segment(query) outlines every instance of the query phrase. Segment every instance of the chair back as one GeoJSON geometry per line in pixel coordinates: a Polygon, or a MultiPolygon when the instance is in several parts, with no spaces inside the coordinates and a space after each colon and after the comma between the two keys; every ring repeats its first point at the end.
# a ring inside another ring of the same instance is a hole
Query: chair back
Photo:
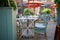
{"type": "Polygon", "coordinates": [[[36,20],[34,23],[34,32],[38,33],[42,32],[40,33],[45,33],[46,31],[47,25],[45,21],[43,20],[36,20]]]}

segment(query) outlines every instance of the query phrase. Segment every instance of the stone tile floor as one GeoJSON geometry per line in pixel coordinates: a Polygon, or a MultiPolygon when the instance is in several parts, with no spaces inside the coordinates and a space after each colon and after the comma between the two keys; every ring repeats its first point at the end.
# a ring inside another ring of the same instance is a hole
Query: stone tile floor
{"type": "MultiPolygon", "coordinates": [[[[54,40],[54,38],[55,28],[57,23],[55,22],[50,22],[52,21],[48,22],[47,31],[47,39],[48,40],[54,40]]],[[[22,40],[33,40],[33,38],[21,38],[23,39],[19,39],[22,40]]],[[[38,38],[37,40],[46,40],[46,39],[44,39],[41,35],[40,37],[42,37],[42,38],[38,38]]]]}
{"type": "Polygon", "coordinates": [[[48,40],[54,40],[54,35],[56,27],[56,24],[58,23],[54,22],[49,22],[48,25],[47,30],[47,34],[48,40]]]}

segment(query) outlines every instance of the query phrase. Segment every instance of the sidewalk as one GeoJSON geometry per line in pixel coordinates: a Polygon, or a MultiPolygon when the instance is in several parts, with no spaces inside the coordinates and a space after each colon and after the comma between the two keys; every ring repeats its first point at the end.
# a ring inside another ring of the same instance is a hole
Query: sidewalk
{"type": "MultiPolygon", "coordinates": [[[[56,22],[51,21],[53,22],[49,21],[48,23],[47,30],[47,39],[50,40],[54,40],[54,35],[56,26],[56,22]]],[[[21,40],[33,40],[33,38],[28,39],[24,38],[24,39],[21,40]]],[[[39,40],[41,40],[40,37],[39,40]]],[[[44,40],[46,39],[41,39],[44,40]]]]}
{"type": "Polygon", "coordinates": [[[54,22],[50,22],[52,21],[48,22],[47,30],[47,34],[48,40],[54,40],[54,36],[56,25],[58,23],[54,22]]]}

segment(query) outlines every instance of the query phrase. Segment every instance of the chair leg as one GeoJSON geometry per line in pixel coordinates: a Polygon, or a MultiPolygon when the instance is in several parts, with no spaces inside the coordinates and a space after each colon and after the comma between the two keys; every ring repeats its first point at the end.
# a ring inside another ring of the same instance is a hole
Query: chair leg
{"type": "Polygon", "coordinates": [[[22,27],[21,29],[22,25],[19,29],[20,34],[19,39],[20,40],[21,40],[22,36],[22,27]]]}
{"type": "Polygon", "coordinates": [[[47,37],[47,33],[45,33],[46,40],[48,40],[47,37]]]}
{"type": "Polygon", "coordinates": [[[34,40],[37,40],[37,33],[34,33],[34,40]]]}

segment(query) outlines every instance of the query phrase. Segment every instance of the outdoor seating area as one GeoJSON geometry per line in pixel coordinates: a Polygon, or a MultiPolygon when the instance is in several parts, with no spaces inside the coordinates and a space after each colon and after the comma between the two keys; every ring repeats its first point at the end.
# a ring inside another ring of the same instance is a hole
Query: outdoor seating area
{"type": "Polygon", "coordinates": [[[1,0],[0,3],[0,40],[60,40],[60,33],[59,35],[60,31],[60,1],[58,0],[3,0],[5,1],[1,0]]]}
{"type": "MultiPolygon", "coordinates": [[[[19,26],[18,34],[20,34],[20,36],[18,36],[18,40],[22,39],[21,40],[27,39],[30,40],[28,39],[36,40],[40,38],[41,40],[48,40],[47,29],[48,28],[49,29],[48,25],[49,23],[49,18],[48,21],[45,17],[45,20],[43,16],[38,16],[34,15],[36,16],[23,16],[19,18],[16,19],[19,20],[20,23],[19,26]],[[40,34],[40,32],[41,32],[41,33],[40,34]],[[39,37],[39,35],[40,35],[40,36],[39,37]],[[41,38],[42,38],[43,39],[41,39],[41,38]]],[[[54,25],[56,26],[56,22],[54,25]]],[[[55,31],[55,26],[54,29],[55,31]]],[[[50,20],[50,22],[51,22],[51,21],[50,20]]],[[[53,20],[53,22],[54,22],[54,21],[53,20]]]]}
{"type": "MultiPolygon", "coordinates": [[[[28,0],[27,2],[25,2],[25,4],[23,5],[21,4],[21,8],[23,9],[21,11],[24,11],[20,13],[20,12],[18,12],[19,14],[17,14],[17,19],[16,20],[19,20],[19,22],[20,24],[19,24],[19,28],[17,27],[19,30],[18,30],[18,40],[25,40],[26,39],[26,40],[49,40],[49,35],[51,37],[52,35],[49,34],[49,31],[51,31],[51,29],[49,28],[51,26],[51,28],[52,28],[53,25],[52,24],[48,24],[51,22],[54,24],[54,26],[56,26],[56,23],[55,22],[56,22],[57,18],[56,14],[54,15],[54,19],[52,14],[52,8],[50,8],[51,6],[46,7],[46,5],[39,1],[35,1],[35,0],[30,1],[28,0]],[[27,6],[26,4],[28,4],[27,6]],[[51,26],[52,25],[52,26],[51,26]],[[50,30],[49,30],[50,29],[50,30]]],[[[54,34],[54,32],[56,27],[54,27],[54,29],[52,29],[53,30],[53,34],[54,34]]],[[[53,40],[54,38],[51,38],[53,40]]],[[[20,10],[20,9],[19,9],[20,10]]],[[[51,33],[52,33],[52,32],[51,33]]],[[[53,35],[54,36],[54,35],[53,35]]]]}

